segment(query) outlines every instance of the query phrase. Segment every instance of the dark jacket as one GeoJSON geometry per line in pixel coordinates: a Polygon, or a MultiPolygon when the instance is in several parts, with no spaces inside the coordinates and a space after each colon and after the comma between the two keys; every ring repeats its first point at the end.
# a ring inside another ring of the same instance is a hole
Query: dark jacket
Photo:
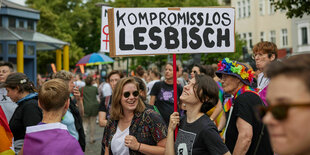
{"type": "Polygon", "coordinates": [[[17,102],[18,106],[14,112],[12,117],[9,123],[9,125],[14,137],[14,141],[22,139],[24,139],[26,130],[26,127],[36,125],[42,120],[42,110],[39,108],[38,103],[38,97],[37,93],[32,93],[17,102]]]}
{"type": "Polygon", "coordinates": [[[76,101],[70,99],[70,103],[69,108],[74,118],[75,122],[75,126],[77,131],[79,135],[79,140],[78,140],[81,147],[83,151],[84,152],[85,152],[85,148],[86,144],[84,130],[82,123],[82,119],[80,114],[78,110],[78,107],[76,105],[76,101]]]}

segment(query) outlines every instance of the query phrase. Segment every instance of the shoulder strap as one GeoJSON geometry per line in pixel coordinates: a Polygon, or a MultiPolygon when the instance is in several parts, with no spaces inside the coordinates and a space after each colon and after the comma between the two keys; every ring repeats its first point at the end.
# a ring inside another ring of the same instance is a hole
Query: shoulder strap
{"type": "Polygon", "coordinates": [[[83,97],[83,91],[84,87],[82,87],[81,92],[81,97],[83,97]]]}

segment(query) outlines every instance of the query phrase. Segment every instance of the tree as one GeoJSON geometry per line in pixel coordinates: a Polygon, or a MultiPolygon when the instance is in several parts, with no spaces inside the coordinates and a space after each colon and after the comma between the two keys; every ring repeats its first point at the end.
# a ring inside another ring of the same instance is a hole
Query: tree
{"type": "Polygon", "coordinates": [[[310,2],[309,0],[271,0],[272,4],[273,5],[275,6],[275,10],[287,10],[286,16],[287,15],[288,19],[289,18],[297,17],[302,18],[304,14],[310,15],[310,8],[309,10],[310,2]]]}
{"type": "MultiPolygon", "coordinates": [[[[73,68],[79,59],[85,55],[84,50],[78,41],[79,36],[84,29],[80,29],[83,25],[93,26],[90,21],[91,15],[85,6],[82,0],[27,0],[26,4],[30,7],[40,11],[40,19],[37,26],[37,31],[70,43],[70,47],[69,62],[70,68],[73,68]]],[[[37,66],[39,73],[46,73],[46,64],[55,62],[55,58],[56,56],[55,51],[40,51],[37,56],[38,60],[37,66]]],[[[90,31],[84,32],[90,34],[90,31]]],[[[92,28],[87,29],[92,31],[92,28]]],[[[87,38],[86,36],[82,38],[87,38]]]]}

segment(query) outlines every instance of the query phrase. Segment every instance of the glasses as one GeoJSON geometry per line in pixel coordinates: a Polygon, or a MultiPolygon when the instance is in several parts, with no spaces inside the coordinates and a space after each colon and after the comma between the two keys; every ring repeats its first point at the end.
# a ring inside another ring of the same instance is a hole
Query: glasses
{"type": "Polygon", "coordinates": [[[195,71],[191,71],[195,74],[198,72],[195,71]]]}
{"type": "MultiPolygon", "coordinates": [[[[128,98],[129,97],[131,93],[129,92],[124,92],[123,94],[125,98],[128,98]]],[[[135,97],[137,97],[139,94],[139,92],[137,91],[135,91],[131,94],[135,97]]]]}
{"type": "Polygon", "coordinates": [[[274,118],[280,121],[284,120],[286,119],[288,114],[288,110],[293,107],[310,107],[310,102],[308,103],[303,103],[297,104],[299,103],[291,104],[280,104],[272,106],[264,107],[266,106],[259,106],[258,109],[260,116],[260,118],[262,118],[268,113],[266,112],[271,112],[274,118]]]}
{"type": "MultiPolygon", "coordinates": [[[[266,54],[264,53],[259,53],[257,54],[252,54],[252,59],[255,59],[257,55],[259,58],[264,56],[266,54]]],[[[266,55],[268,55],[267,53],[266,55]]]]}

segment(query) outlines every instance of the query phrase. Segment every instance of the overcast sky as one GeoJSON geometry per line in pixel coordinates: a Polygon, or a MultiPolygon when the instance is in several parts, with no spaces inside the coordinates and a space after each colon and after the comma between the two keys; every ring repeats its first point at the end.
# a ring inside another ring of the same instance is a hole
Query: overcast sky
{"type": "Polygon", "coordinates": [[[9,0],[9,1],[23,5],[25,5],[25,1],[27,0],[9,0]]]}

